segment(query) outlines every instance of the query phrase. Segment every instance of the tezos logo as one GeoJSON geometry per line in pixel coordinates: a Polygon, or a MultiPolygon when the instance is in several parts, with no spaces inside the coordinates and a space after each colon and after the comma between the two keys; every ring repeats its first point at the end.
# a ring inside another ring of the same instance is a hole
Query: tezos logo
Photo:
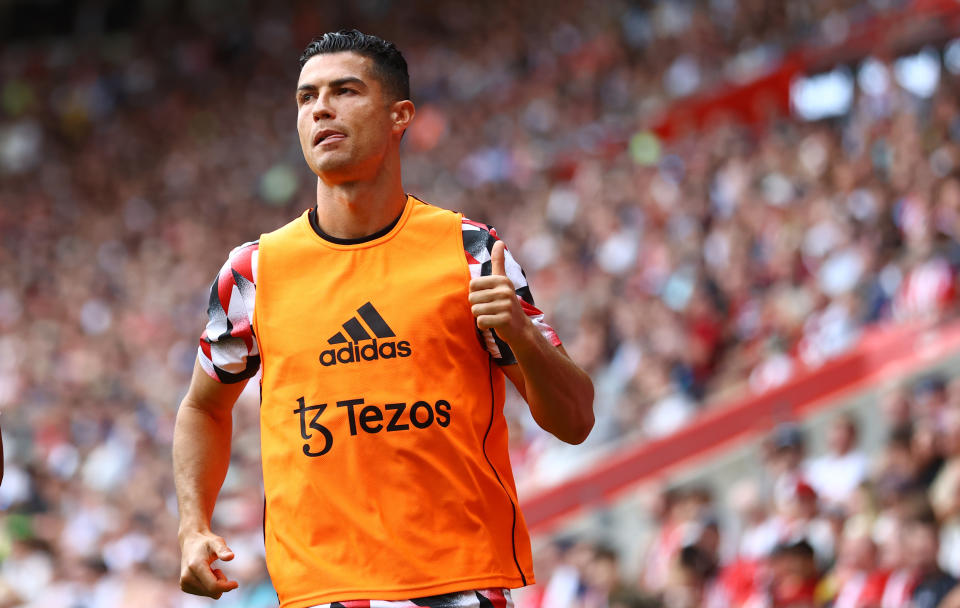
{"type": "Polygon", "coordinates": [[[405,340],[395,341],[385,339],[397,337],[393,331],[371,303],[367,302],[356,311],[367,327],[355,316],[342,324],[343,331],[339,331],[327,341],[332,345],[344,345],[322,351],[319,357],[320,363],[324,366],[376,360],[410,356],[412,352],[409,342],[405,340]],[[360,341],[372,340],[369,344],[359,345],[360,341]],[[344,330],[350,338],[352,343],[344,336],[344,330]],[[374,333],[375,338],[368,333],[367,328],[374,333]]]}
{"type": "MultiPolygon", "coordinates": [[[[365,404],[365,400],[361,397],[336,401],[336,409],[343,409],[347,419],[350,436],[355,437],[359,434],[376,435],[382,431],[388,433],[426,429],[435,424],[443,429],[450,425],[452,405],[448,400],[440,399],[435,401],[417,400],[412,403],[402,402],[385,403],[381,406],[374,404],[365,404]]],[[[307,457],[319,457],[325,455],[332,449],[334,442],[333,431],[318,420],[328,408],[327,402],[308,406],[304,397],[298,397],[297,402],[298,407],[292,412],[299,417],[300,436],[304,440],[302,451],[307,457]],[[317,439],[312,431],[318,432],[321,438],[317,439]]]]}

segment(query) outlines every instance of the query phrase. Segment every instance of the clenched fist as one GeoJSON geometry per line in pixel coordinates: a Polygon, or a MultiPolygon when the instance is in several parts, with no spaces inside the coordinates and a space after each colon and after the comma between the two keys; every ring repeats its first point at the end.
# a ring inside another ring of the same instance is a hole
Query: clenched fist
{"type": "Polygon", "coordinates": [[[529,322],[518,300],[513,283],[506,275],[505,266],[505,244],[498,240],[491,251],[492,275],[471,279],[469,286],[469,298],[472,312],[480,329],[494,329],[501,338],[509,344],[514,338],[518,337],[529,322]]]}

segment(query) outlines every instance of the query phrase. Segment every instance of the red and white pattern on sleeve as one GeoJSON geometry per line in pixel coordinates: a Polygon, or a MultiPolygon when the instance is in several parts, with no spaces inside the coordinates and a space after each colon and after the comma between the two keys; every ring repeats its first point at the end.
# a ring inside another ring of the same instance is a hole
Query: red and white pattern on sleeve
{"type": "MultiPolygon", "coordinates": [[[[462,233],[465,253],[472,279],[490,275],[492,271],[491,253],[494,245],[499,238],[494,227],[462,217],[462,233]]],[[[506,247],[504,260],[507,276],[513,284],[519,301],[524,311],[545,338],[555,346],[559,346],[561,342],[555,331],[544,319],[544,313],[536,307],[524,271],[506,247]]],[[[478,330],[481,341],[498,364],[505,365],[516,363],[516,359],[509,347],[491,330],[478,330]]]]}
{"type": "Polygon", "coordinates": [[[335,602],[313,606],[312,608],[515,608],[509,589],[484,589],[480,590],[459,592],[416,599],[398,601],[376,600],[355,600],[335,602]]]}
{"type": "Polygon", "coordinates": [[[234,248],[212,285],[208,309],[208,322],[200,340],[198,356],[201,366],[210,377],[222,383],[234,383],[253,377],[260,368],[260,357],[252,326],[255,298],[255,287],[257,274],[258,240],[234,248]]]}

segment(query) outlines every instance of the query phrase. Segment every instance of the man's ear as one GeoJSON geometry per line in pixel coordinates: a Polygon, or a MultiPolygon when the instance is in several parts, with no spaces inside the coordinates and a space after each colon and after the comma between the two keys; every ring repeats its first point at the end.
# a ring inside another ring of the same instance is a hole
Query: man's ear
{"type": "Polygon", "coordinates": [[[391,110],[391,119],[393,122],[393,129],[395,133],[401,134],[409,127],[413,120],[416,112],[413,102],[409,100],[402,100],[393,103],[391,110]]]}

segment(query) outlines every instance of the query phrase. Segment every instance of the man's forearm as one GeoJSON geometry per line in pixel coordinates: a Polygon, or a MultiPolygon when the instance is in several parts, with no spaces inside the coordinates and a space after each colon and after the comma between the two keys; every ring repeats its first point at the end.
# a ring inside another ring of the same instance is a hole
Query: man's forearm
{"type": "Polygon", "coordinates": [[[534,325],[528,321],[523,331],[509,342],[523,376],[523,393],[535,420],[543,428],[567,443],[578,444],[585,440],[594,424],[593,402],[594,392],[592,381],[587,373],[581,369],[562,351],[548,342],[534,325]]]}
{"type": "Polygon", "coordinates": [[[204,530],[209,528],[216,498],[225,477],[229,465],[232,430],[232,418],[229,412],[216,414],[191,406],[186,400],[178,410],[173,441],[174,478],[178,500],[180,520],[180,532],[204,530]]]}

